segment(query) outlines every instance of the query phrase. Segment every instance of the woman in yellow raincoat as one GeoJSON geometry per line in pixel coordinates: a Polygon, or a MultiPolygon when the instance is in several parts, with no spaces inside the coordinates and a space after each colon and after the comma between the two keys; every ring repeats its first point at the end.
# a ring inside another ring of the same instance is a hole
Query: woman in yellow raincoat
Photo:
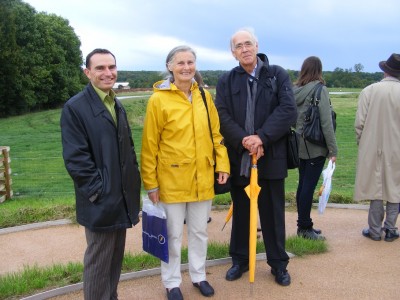
{"type": "Polygon", "coordinates": [[[168,299],[184,299],[179,287],[182,281],[180,272],[182,235],[185,218],[188,232],[189,273],[194,286],[198,288],[204,296],[213,296],[214,290],[206,280],[205,265],[208,239],[207,228],[208,213],[214,196],[214,172],[219,173],[219,183],[225,183],[230,173],[229,159],[219,131],[220,126],[217,112],[209,92],[205,90],[213,140],[211,139],[207,113],[199,88],[198,84],[194,78],[196,73],[196,54],[189,46],[178,46],[171,50],[166,59],[166,65],[169,75],[167,79],[154,83],[154,94],[150,97],[147,107],[142,140],[141,163],[141,172],[145,188],[153,203],[161,203],[166,211],[167,219],[169,254],[169,264],[161,262],[161,271],[162,281],[167,291],[168,299]]]}

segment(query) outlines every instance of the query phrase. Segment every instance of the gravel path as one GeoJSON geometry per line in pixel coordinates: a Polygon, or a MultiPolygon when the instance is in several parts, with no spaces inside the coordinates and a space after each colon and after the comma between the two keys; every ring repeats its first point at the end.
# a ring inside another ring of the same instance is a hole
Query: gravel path
{"type": "MultiPolygon", "coordinates": [[[[400,239],[393,242],[375,242],[362,236],[361,231],[367,224],[367,210],[350,208],[345,209],[328,207],[324,214],[320,215],[313,209],[312,216],[316,227],[322,229],[330,249],[324,254],[291,258],[288,268],[292,278],[292,284],[288,287],[281,287],[275,283],[267,265],[263,259],[257,261],[255,281],[252,285],[248,281],[248,272],[238,281],[229,282],[224,279],[226,271],[231,265],[229,260],[223,260],[222,264],[207,267],[207,279],[216,291],[214,299],[399,299],[398,285],[396,281],[400,276],[400,239]]],[[[47,266],[56,263],[78,262],[82,261],[85,245],[84,229],[80,226],[69,224],[5,233],[0,231],[0,247],[2,255],[0,261],[0,275],[22,269],[24,265],[47,266]]],[[[160,274],[121,281],[119,288],[119,300],[144,299],[166,299],[165,291],[160,280],[160,274]]],[[[229,242],[230,224],[221,233],[226,211],[212,211],[212,221],[209,225],[209,241],[229,242]]],[[[126,250],[135,253],[141,252],[141,225],[128,231],[127,245],[126,250]]],[[[204,299],[192,285],[188,273],[184,270],[181,288],[185,299],[204,299]]],[[[288,236],[295,234],[297,213],[289,209],[286,213],[287,225],[286,231],[288,236]]],[[[55,300],[66,300],[83,299],[81,289],[79,291],[51,298],[55,300]]],[[[44,296],[36,296],[27,299],[44,299],[44,296]]]]}

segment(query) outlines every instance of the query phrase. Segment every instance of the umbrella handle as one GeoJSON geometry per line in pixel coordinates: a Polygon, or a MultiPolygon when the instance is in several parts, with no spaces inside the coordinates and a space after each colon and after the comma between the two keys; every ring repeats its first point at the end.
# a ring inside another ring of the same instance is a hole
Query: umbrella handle
{"type": "Polygon", "coordinates": [[[257,156],[258,155],[254,154],[252,156],[252,165],[257,165],[257,156]]]}

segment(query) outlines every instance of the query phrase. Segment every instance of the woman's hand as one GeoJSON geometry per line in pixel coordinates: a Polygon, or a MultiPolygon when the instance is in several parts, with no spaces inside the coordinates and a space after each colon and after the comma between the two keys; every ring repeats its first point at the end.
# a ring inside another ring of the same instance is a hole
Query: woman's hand
{"type": "Polygon", "coordinates": [[[229,174],[224,172],[218,172],[219,175],[218,176],[217,182],[220,184],[225,184],[227,181],[229,177],[229,174]]]}
{"type": "Polygon", "coordinates": [[[149,199],[154,203],[152,204],[157,204],[159,201],[159,190],[155,190],[157,191],[149,192],[148,195],[149,199]]]}

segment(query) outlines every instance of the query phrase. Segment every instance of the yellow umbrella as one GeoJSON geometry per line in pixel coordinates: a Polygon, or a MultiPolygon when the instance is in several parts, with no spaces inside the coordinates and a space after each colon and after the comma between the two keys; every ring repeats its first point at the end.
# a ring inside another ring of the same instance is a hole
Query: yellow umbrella
{"type": "Polygon", "coordinates": [[[221,230],[222,232],[224,228],[229,221],[232,216],[233,212],[233,203],[232,203],[227,214],[225,218],[225,222],[221,230]]]}
{"type": "Polygon", "coordinates": [[[252,165],[250,179],[250,183],[245,189],[245,191],[248,196],[250,200],[250,217],[249,240],[249,282],[253,283],[254,281],[256,258],[257,231],[257,225],[258,217],[257,219],[258,205],[258,196],[261,189],[258,184],[258,180],[257,159],[256,154],[252,154],[252,165]]]}

